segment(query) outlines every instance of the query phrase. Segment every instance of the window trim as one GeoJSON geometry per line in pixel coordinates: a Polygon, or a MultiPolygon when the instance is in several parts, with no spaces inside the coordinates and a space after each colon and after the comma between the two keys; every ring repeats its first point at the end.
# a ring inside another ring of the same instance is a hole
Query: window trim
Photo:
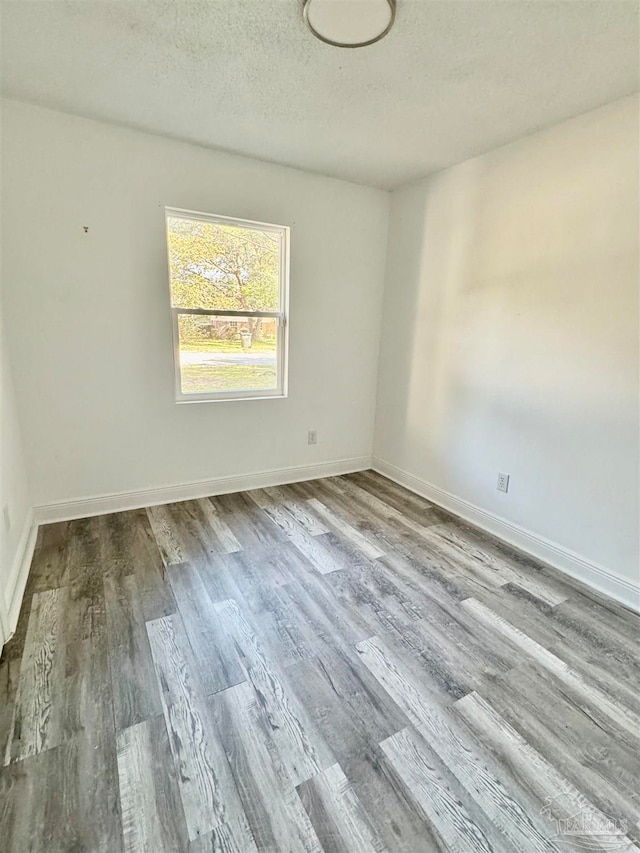
{"type": "Polygon", "coordinates": [[[285,226],[165,206],[165,230],[170,308],[171,314],[173,346],[175,403],[179,404],[188,403],[217,402],[263,399],[280,399],[288,397],[289,293],[289,269],[290,227],[285,226]],[[168,245],[168,217],[211,222],[274,233],[281,235],[280,248],[279,302],[281,311],[214,310],[199,308],[182,308],[173,306],[168,245]],[[235,391],[228,390],[190,394],[183,394],[181,381],[178,318],[181,314],[228,317],[261,317],[277,319],[276,352],[276,388],[258,390],[242,389],[235,391]]]}

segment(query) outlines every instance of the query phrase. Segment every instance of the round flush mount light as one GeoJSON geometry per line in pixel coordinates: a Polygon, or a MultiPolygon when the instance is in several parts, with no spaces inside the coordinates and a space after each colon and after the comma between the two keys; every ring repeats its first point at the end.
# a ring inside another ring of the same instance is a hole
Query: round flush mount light
{"type": "Polygon", "coordinates": [[[383,38],[391,29],[395,20],[396,10],[396,0],[305,0],[303,12],[304,19],[312,33],[322,41],[335,47],[354,48],[363,47],[373,44],[383,38]]]}

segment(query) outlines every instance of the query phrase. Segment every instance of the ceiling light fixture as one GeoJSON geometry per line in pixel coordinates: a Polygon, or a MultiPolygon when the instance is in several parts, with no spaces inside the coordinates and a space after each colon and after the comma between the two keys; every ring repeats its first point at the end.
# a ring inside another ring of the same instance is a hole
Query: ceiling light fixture
{"type": "Polygon", "coordinates": [[[394,23],[396,14],[396,0],[305,0],[303,11],[304,20],[313,34],[322,41],[333,46],[345,48],[356,48],[371,45],[383,38],[391,29],[394,23]]]}

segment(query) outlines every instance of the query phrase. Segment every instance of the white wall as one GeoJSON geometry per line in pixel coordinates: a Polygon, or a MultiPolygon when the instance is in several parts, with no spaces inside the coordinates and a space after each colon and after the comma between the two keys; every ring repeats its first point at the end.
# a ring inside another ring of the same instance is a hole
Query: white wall
{"type": "Polygon", "coordinates": [[[638,103],[629,97],[392,193],[378,399],[375,455],[419,480],[561,545],[630,583],[638,583],[638,103]],[[497,472],[511,473],[509,494],[496,491],[497,472]]]}
{"type": "Polygon", "coordinates": [[[369,457],[372,451],[377,363],[388,215],[388,193],[12,102],[3,102],[3,274],[9,285],[6,302],[12,360],[35,505],[289,467],[369,457]],[[290,352],[289,398],[285,399],[178,405],[174,403],[172,350],[164,224],[164,205],[291,225],[290,352]],[[318,429],[318,446],[307,446],[307,429],[318,429]]]}
{"type": "Polygon", "coordinates": [[[31,530],[32,517],[30,497],[10,366],[6,350],[4,329],[0,327],[0,647],[15,627],[26,573],[21,572],[31,530]],[[8,525],[4,516],[5,510],[8,514],[8,525]]]}
{"type": "MultiPolygon", "coordinates": [[[[2,234],[6,324],[18,409],[15,415],[3,373],[2,490],[13,494],[12,533],[1,540],[4,575],[30,503],[19,448],[18,418],[22,425],[33,503],[41,505],[297,466],[366,459],[372,451],[376,375],[388,215],[387,193],[11,102],[3,102],[2,234]],[[164,204],[286,224],[292,226],[290,397],[284,400],[175,405],[164,234],[164,204]],[[307,446],[306,429],[318,429],[319,445],[307,446]]],[[[636,101],[627,98],[393,193],[379,372],[375,454],[409,481],[504,522],[498,533],[523,528],[590,565],[632,584],[638,577],[638,118],[636,101]],[[512,474],[507,496],[494,490],[498,470],[512,474]]]]}

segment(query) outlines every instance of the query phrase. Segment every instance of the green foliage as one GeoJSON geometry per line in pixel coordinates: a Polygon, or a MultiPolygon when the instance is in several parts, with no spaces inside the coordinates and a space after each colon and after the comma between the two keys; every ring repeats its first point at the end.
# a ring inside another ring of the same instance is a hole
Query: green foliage
{"type": "Polygon", "coordinates": [[[177,217],[168,217],[168,242],[172,300],[173,306],[187,308],[202,308],[214,310],[271,311],[279,309],[279,267],[280,241],[279,236],[261,231],[197,220],[189,220],[177,217]]]}

